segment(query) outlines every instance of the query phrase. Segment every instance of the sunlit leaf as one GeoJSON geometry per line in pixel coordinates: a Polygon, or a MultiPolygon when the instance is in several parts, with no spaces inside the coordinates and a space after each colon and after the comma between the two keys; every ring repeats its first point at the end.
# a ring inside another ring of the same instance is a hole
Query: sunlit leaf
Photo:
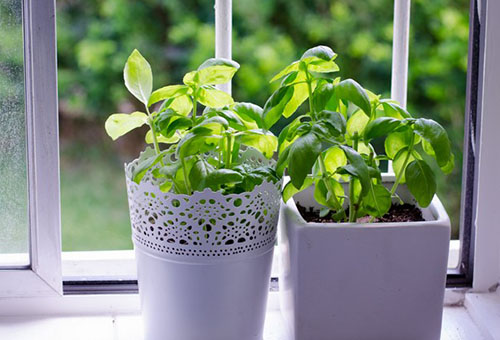
{"type": "Polygon", "coordinates": [[[198,81],[200,85],[208,85],[223,84],[229,82],[237,71],[240,66],[237,62],[227,59],[223,58],[210,58],[200,65],[197,72],[198,74],[198,81]]]}
{"type": "Polygon", "coordinates": [[[134,112],[130,114],[119,113],[110,115],[105,124],[105,129],[108,135],[114,140],[124,135],[132,130],[142,126],[147,123],[148,116],[142,112],[134,112]]]}
{"type": "Polygon", "coordinates": [[[212,87],[201,87],[198,92],[197,98],[200,103],[208,107],[215,108],[219,108],[224,106],[229,105],[234,103],[233,98],[227,93],[223,91],[216,89],[212,87]]]}
{"type": "Polygon", "coordinates": [[[139,51],[135,49],[129,57],[125,65],[124,72],[124,79],[127,89],[139,100],[147,106],[152,90],[152,83],[153,79],[151,67],[145,58],[141,55],[139,51]]]}

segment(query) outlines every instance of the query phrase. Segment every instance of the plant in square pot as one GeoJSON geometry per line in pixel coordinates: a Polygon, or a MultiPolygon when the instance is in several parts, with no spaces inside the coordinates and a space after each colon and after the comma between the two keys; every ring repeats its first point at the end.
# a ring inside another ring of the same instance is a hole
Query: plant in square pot
{"type": "Polygon", "coordinates": [[[105,125],[107,133],[115,139],[136,128],[146,125],[150,128],[145,138],[150,145],[140,156],[125,167],[133,241],[137,259],[139,288],[146,340],[235,340],[262,339],[263,327],[280,203],[281,182],[276,173],[272,156],[277,146],[277,138],[264,128],[263,109],[251,103],[235,103],[229,94],[216,89],[214,85],[229,82],[239,67],[238,63],[223,59],[208,59],[196,70],[186,74],[181,85],[166,86],[152,92],[152,68],[136,49],[125,63],[124,78],[126,87],[144,106],[145,112],[111,114],[105,125]],[[203,114],[198,114],[198,104],[206,106],[203,114]]]}
{"type": "Polygon", "coordinates": [[[319,46],[306,51],[301,58],[284,69],[273,80],[281,79],[281,84],[264,106],[267,120],[272,123],[282,115],[289,118],[301,103],[309,101],[309,110],[291,121],[279,135],[279,157],[277,169],[279,177],[286,170],[290,178],[283,190],[283,205],[281,210],[279,238],[280,256],[280,297],[282,311],[293,339],[351,339],[355,340],[372,339],[439,339],[440,333],[450,231],[450,222],[445,210],[436,195],[435,168],[448,173],[453,167],[454,159],[446,131],[437,122],[423,118],[414,118],[396,102],[373,94],[351,79],[342,80],[331,74],[339,70],[334,61],[336,55],[329,47],[319,46]],[[379,163],[383,160],[391,160],[395,175],[382,175],[379,163]],[[380,155],[375,152],[376,143],[384,149],[380,155]]]}

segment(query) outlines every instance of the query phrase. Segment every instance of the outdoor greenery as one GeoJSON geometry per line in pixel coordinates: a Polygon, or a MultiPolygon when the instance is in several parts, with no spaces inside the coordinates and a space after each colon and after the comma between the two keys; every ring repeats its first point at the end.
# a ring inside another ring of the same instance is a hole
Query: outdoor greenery
{"type": "MultiPolygon", "coordinates": [[[[139,151],[129,146],[142,139],[143,129],[123,137],[114,146],[105,134],[102,125],[109,112],[132,112],[141,108],[140,102],[128,94],[122,83],[123,64],[136,46],[155,66],[154,88],[170,83],[180,83],[185,70],[194,69],[214,53],[213,0],[99,0],[81,1],[57,0],[59,84],[61,121],[63,244],[64,250],[103,249],[121,249],[131,247],[129,225],[121,227],[128,214],[123,188],[111,184],[124,180],[123,163],[132,159],[139,151]],[[78,187],[96,188],[109,182],[108,190],[95,189],[102,194],[94,197],[89,190],[77,192],[78,187]],[[88,204],[89,200],[102,207],[108,206],[117,208],[94,210],[88,204]],[[120,232],[109,238],[105,236],[118,223],[120,232]],[[105,237],[107,242],[95,241],[91,233],[105,237]],[[93,175],[97,172],[86,169],[101,169],[97,177],[93,175]]],[[[269,84],[268,80],[281,69],[299,57],[301,52],[314,45],[326,45],[343,54],[335,62],[341,67],[338,75],[344,79],[353,78],[375,93],[381,93],[385,99],[390,96],[393,0],[331,0],[288,1],[282,0],[257,0],[253,1],[233,1],[233,58],[242,65],[233,82],[233,96],[263,106],[269,94],[279,87],[278,83],[269,84]]],[[[416,0],[412,2],[408,99],[408,110],[418,117],[429,117],[440,123],[448,132],[457,165],[450,176],[436,178],[441,185],[438,192],[451,215],[455,238],[458,231],[465,94],[468,30],[468,1],[437,0],[433,1],[416,0]]],[[[292,118],[278,120],[273,130],[277,134],[292,118]]],[[[303,114],[308,109],[304,104],[296,114],[303,114]]],[[[379,151],[384,145],[374,145],[379,151]]]]}
{"type": "Polygon", "coordinates": [[[271,80],[281,80],[280,86],[267,102],[264,111],[264,120],[271,125],[282,116],[289,117],[307,100],[309,109],[307,113],[297,117],[281,131],[279,138],[279,158],[276,171],[281,176],[287,168],[290,179],[283,191],[284,201],[288,200],[296,193],[314,185],[314,199],[325,208],[320,211],[321,216],[329,215],[336,221],[356,222],[359,217],[371,216],[370,222],[386,214],[391,207],[393,199],[400,199],[397,193],[398,184],[406,183],[409,190],[421,207],[428,207],[436,192],[436,181],[434,172],[425,158],[432,156],[443,172],[448,173],[453,169],[454,161],[446,131],[435,121],[423,118],[415,119],[395,101],[381,98],[351,79],[342,80],[335,75],[339,68],[335,61],[337,54],[325,46],[317,46],[306,51],[301,58],[286,67],[271,80]],[[379,160],[392,160],[396,178],[390,190],[383,185],[379,160]],[[382,137],[384,141],[385,153],[378,155],[371,142],[382,137]],[[349,183],[348,194],[343,190],[342,181],[349,183]],[[345,199],[349,205],[346,210],[345,199]]]}

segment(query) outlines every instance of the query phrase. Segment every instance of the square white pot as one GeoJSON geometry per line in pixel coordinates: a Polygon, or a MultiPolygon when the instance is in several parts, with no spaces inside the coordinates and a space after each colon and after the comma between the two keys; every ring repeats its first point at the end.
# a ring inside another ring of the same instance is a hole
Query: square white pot
{"type": "MultiPolygon", "coordinates": [[[[450,221],[444,208],[436,195],[429,207],[422,209],[424,222],[358,224],[360,223],[307,223],[300,215],[294,201],[306,207],[319,207],[314,201],[312,187],[295,196],[282,206],[279,225],[280,276],[279,280],[281,309],[292,339],[301,340],[363,340],[367,339],[382,340],[424,340],[439,339],[440,335],[450,236],[450,221]]],[[[397,192],[405,202],[414,203],[408,191],[403,185],[397,192]]],[[[392,181],[388,175],[384,180],[392,181]]]]}

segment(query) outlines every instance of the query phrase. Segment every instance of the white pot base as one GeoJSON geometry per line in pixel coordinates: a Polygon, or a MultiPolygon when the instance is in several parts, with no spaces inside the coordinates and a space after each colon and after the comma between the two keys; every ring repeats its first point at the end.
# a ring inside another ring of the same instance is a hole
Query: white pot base
{"type": "Polygon", "coordinates": [[[142,310],[146,340],[262,340],[262,337],[273,252],[273,247],[262,254],[249,258],[208,264],[204,263],[186,263],[164,259],[151,255],[136,245],[136,254],[142,310]]]}

